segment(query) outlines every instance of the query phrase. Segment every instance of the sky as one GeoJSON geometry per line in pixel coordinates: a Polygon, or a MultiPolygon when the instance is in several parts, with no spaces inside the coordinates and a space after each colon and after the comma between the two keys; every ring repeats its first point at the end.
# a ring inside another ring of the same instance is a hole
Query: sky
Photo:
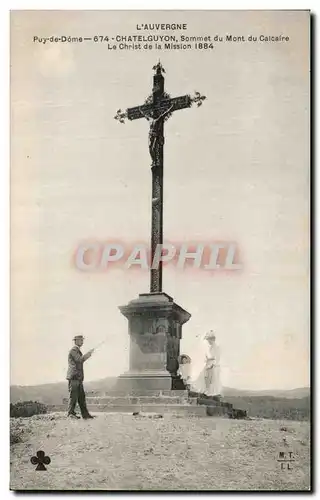
{"type": "Polygon", "coordinates": [[[120,241],[129,247],[136,242],[150,242],[151,173],[146,119],[122,124],[113,119],[117,109],[142,104],[152,89],[152,67],[160,58],[164,67],[166,90],[172,97],[199,91],[208,97],[202,106],[176,112],[165,124],[164,181],[164,239],[170,241],[201,242],[231,241],[237,244],[243,269],[239,272],[213,272],[169,266],[164,269],[163,290],[192,315],[184,326],[180,351],[190,355],[195,376],[203,366],[203,336],[207,330],[214,329],[221,349],[222,385],[243,389],[287,389],[309,385],[309,18],[306,11],[273,11],[197,12],[16,11],[11,14],[11,384],[29,385],[65,380],[68,352],[74,335],[83,332],[87,349],[107,340],[85,366],[86,381],[118,375],[128,369],[129,340],[127,322],[117,308],[149,290],[149,272],[118,267],[105,272],[81,272],[74,266],[74,252],[83,241],[120,241]],[[104,43],[34,43],[33,36],[136,35],[136,23],[188,23],[187,36],[285,34],[291,41],[254,43],[223,42],[206,51],[108,51],[104,43]]]}

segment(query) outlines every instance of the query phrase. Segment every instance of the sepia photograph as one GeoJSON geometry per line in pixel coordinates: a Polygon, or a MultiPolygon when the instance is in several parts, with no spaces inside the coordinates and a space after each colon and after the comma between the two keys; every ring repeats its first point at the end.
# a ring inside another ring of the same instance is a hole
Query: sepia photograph
{"type": "Polygon", "coordinates": [[[311,491],[310,312],[310,127],[311,13],[307,10],[15,10],[10,12],[10,240],[11,319],[10,348],[10,489],[14,491],[192,491],[197,492],[274,491],[311,491]]]}

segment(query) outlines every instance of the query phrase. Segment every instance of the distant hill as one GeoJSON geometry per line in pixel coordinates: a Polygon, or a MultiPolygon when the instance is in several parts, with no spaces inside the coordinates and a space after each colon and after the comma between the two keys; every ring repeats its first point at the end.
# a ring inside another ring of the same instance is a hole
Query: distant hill
{"type": "Polygon", "coordinates": [[[289,390],[263,390],[259,391],[241,390],[236,389],[232,388],[224,387],[223,391],[225,396],[240,397],[262,397],[266,396],[278,398],[293,399],[298,399],[308,397],[310,396],[310,388],[308,387],[297,388],[289,390]]]}
{"type": "MultiPolygon", "coordinates": [[[[10,388],[10,402],[15,403],[18,401],[25,401],[30,400],[42,402],[46,404],[60,404],[63,398],[67,397],[68,394],[67,381],[62,382],[30,386],[22,386],[12,385],[10,388]]],[[[104,391],[106,392],[111,389],[116,384],[117,377],[109,377],[107,378],[95,381],[89,381],[85,383],[85,391],[104,391]]]]}
{"type": "MultiPolygon", "coordinates": [[[[31,386],[19,386],[13,385],[10,389],[10,399],[13,404],[18,401],[35,400],[48,404],[59,404],[67,395],[67,382],[62,382],[31,386]]],[[[258,391],[242,390],[226,387],[223,389],[225,398],[236,397],[242,398],[255,397],[269,397],[291,399],[301,399],[310,396],[310,388],[305,387],[288,390],[268,390],[258,391]]],[[[117,380],[117,377],[109,377],[95,381],[91,381],[85,382],[85,387],[86,391],[102,391],[107,392],[113,388],[117,380]]]]}

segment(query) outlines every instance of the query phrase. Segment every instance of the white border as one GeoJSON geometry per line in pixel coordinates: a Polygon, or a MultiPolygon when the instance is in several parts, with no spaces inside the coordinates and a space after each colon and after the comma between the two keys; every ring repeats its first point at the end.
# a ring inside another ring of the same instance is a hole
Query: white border
{"type": "MultiPolygon", "coordinates": [[[[250,9],[255,10],[310,10],[316,15],[319,11],[319,2],[314,0],[307,2],[295,0],[290,2],[277,0],[261,1],[248,0],[240,2],[228,0],[211,2],[207,0],[188,1],[166,0],[143,1],[117,0],[107,2],[103,0],[79,0],[75,2],[68,0],[47,1],[45,5],[43,0],[35,0],[27,2],[22,0],[8,1],[3,0],[0,5],[0,33],[3,38],[0,51],[1,55],[1,71],[0,75],[2,104],[1,108],[1,146],[2,162],[0,170],[0,228],[1,232],[0,247],[0,270],[1,293],[0,301],[1,341],[2,362],[0,364],[1,374],[0,378],[2,386],[1,391],[2,410],[1,415],[0,436],[1,450],[0,454],[1,462],[0,486],[1,498],[12,498],[13,493],[9,491],[9,435],[8,431],[9,421],[8,405],[9,401],[9,129],[8,125],[9,105],[9,10],[28,10],[32,9],[43,10],[139,10],[242,10],[250,9]]],[[[318,65],[319,47],[315,36],[314,56],[316,69],[318,65]]],[[[317,460],[314,475],[315,488],[318,489],[318,468],[319,460],[317,460]]],[[[315,310],[320,310],[320,300],[316,293],[315,310]]],[[[320,450],[318,438],[314,444],[314,450],[320,450]]],[[[319,220],[319,210],[317,206],[314,216],[319,220]]],[[[319,130],[314,140],[315,144],[319,142],[319,130]]],[[[315,185],[319,188],[319,174],[315,185]]],[[[314,82],[318,81],[317,74],[314,74],[314,82]]],[[[45,497],[45,495],[37,494],[37,498],[45,497]]],[[[318,106],[313,112],[318,115],[318,106]]],[[[315,365],[317,365],[317,359],[315,355],[315,365]]],[[[80,494],[72,497],[78,498],[80,494]]]]}
{"type": "Polygon", "coordinates": [[[153,0],[153,3],[147,0],[143,0],[133,2],[129,0],[115,0],[106,2],[105,0],[81,0],[74,2],[71,0],[64,0],[48,1],[44,3],[39,0],[35,0],[27,2],[24,0],[13,0],[10,2],[3,2],[4,5],[7,4],[7,8],[25,10],[33,9],[42,10],[95,10],[99,9],[104,10],[295,10],[293,9],[306,10],[311,9],[315,11],[317,3],[312,0],[308,3],[302,0],[282,1],[278,0],[260,1],[248,0],[240,2],[235,0],[217,0],[213,3],[208,0],[199,0],[195,1],[187,0],[153,0]]]}

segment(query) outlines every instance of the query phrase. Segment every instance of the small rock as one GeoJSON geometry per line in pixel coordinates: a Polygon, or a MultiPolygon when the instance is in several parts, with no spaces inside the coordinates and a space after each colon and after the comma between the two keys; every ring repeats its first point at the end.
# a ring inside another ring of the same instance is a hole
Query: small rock
{"type": "Polygon", "coordinates": [[[144,453],[145,455],[154,453],[154,449],[153,448],[149,448],[149,449],[144,450],[144,453]]]}

